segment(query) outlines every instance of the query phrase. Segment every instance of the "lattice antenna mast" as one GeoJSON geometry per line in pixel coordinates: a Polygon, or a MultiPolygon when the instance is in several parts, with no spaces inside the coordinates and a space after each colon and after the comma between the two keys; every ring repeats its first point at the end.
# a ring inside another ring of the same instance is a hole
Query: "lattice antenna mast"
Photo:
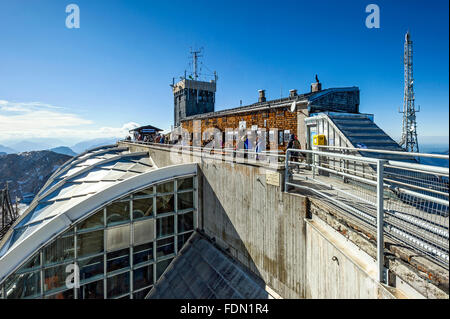
{"type": "Polygon", "coordinates": [[[420,111],[415,109],[415,98],[413,84],[414,81],[413,76],[413,52],[412,43],[409,31],[405,34],[404,55],[404,97],[403,112],[402,132],[402,136],[400,144],[407,152],[419,152],[419,147],[417,137],[417,132],[416,115],[415,113],[420,111]]]}
{"type": "Polygon", "coordinates": [[[191,53],[193,61],[193,74],[194,80],[197,80],[198,78],[198,58],[203,56],[204,55],[200,55],[202,48],[200,48],[200,49],[196,51],[191,49],[191,53]]]}

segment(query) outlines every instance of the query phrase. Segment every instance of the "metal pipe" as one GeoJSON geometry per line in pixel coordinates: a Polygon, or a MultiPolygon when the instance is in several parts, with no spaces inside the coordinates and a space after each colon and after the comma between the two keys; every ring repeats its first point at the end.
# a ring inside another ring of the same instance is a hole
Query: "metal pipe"
{"type": "Polygon", "coordinates": [[[383,272],[384,274],[384,202],[383,193],[384,189],[383,184],[384,163],[387,162],[383,160],[379,160],[377,164],[377,218],[377,251],[378,273],[378,280],[381,284],[385,282],[383,272]]]}
{"type": "Polygon", "coordinates": [[[284,188],[284,192],[287,192],[287,184],[289,181],[289,160],[290,150],[287,150],[286,152],[285,169],[285,179],[284,188]]]}
{"type": "Polygon", "coordinates": [[[449,168],[436,166],[427,165],[410,163],[397,161],[393,161],[389,160],[388,163],[390,165],[401,168],[406,168],[415,169],[427,172],[433,173],[444,174],[449,175],[449,168]]]}
{"type": "Polygon", "coordinates": [[[420,153],[396,151],[392,151],[379,149],[372,149],[354,148],[350,147],[334,146],[320,145],[317,147],[322,148],[329,148],[347,150],[351,150],[363,152],[372,152],[388,154],[399,155],[411,157],[428,157],[430,158],[449,159],[449,155],[436,154],[420,153]]]}
{"type": "Polygon", "coordinates": [[[312,167],[316,167],[319,169],[330,172],[334,174],[336,174],[353,179],[361,182],[377,186],[377,182],[372,180],[367,179],[354,175],[353,175],[346,173],[337,171],[327,168],[323,167],[319,165],[314,165],[313,163],[312,167]]]}

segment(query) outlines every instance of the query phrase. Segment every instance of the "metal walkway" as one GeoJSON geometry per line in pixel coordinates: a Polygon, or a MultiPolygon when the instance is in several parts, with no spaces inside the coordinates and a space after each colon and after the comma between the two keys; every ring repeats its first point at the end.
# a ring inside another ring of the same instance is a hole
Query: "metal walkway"
{"type": "Polygon", "coordinates": [[[430,258],[447,269],[449,264],[449,216],[448,193],[448,169],[444,168],[404,162],[381,160],[377,158],[360,157],[329,152],[309,151],[301,151],[303,161],[299,162],[292,161],[291,150],[286,155],[290,159],[286,167],[286,190],[311,194],[320,198],[337,207],[349,217],[361,222],[373,230],[377,229],[378,216],[379,194],[382,194],[381,202],[383,215],[381,216],[384,233],[391,238],[411,248],[415,251],[430,258]],[[377,192],[379,185],[376,161],[381,161],[381,173],[383,177],[381,181],[382,193],[377,192]]]}

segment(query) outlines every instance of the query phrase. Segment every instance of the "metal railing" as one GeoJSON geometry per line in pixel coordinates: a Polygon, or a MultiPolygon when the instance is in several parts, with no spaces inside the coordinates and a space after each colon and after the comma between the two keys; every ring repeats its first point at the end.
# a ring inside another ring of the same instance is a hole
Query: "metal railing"
{"type": "Polygon", "coordinates": [[[169,150],[179,153],[177,154],[193,155],[197,155],[203,158],[236,163],[245,163],[276,166],[282,168],[284,167],[285,155],[283,151],[279,150],[258,151],[239,148],[238,149],[216,146],[213,147],[209,146],[195,146],[179,144],[168,144],[137,141],[123,140],[119,142],[151,146],[157,149],[162,149],[169,150]]]}
{"type": "MultiPolygon", "coordinates": [[[[290,187],[302,189],[316,194],[339,207],[351,218],[357,219],[377,231],[377,252],[379,267],[379,280],[383,282],[383,249],[384,245],[383,236],[386,235],[398,241],[419,253],[427,256],[447,269],[449,265],[449,168],[421,164],[407,159],[413,155],[403,152],[378,150],[374,152],[395,155],[397,160],[381,158],[348,154],[349,147],[336,152],[290,149],[286,151],[285,172],[285,190],[288,191],[290,187]]],[[[361,149],[351,149],[355,153],[366,150],[368,155],[373,150],[361,149]]],[[[418,154],[412,156],[435,157],[435,154],[418,154]]],[[[448,160],[448,156],[438,155],[437,158],[448,160]]]]}

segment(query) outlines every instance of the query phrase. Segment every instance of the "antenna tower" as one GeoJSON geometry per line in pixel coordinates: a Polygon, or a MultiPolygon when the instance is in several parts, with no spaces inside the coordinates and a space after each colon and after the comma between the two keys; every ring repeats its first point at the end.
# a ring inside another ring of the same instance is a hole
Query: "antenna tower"
{"type": "Polygon", "coordinates": [[[421,111],[415,109],[415,98],[413,86],[414,79],[413,78],[413,52],[412,43],[409,31],[405,34],[404,55],[404,97],[403,110],[399,113],[403,113],[402,134],[400,144],[407,152],[419,152],[419,147],[417,137],[417,133],[416,114],[414,113],[421,111]]]}

